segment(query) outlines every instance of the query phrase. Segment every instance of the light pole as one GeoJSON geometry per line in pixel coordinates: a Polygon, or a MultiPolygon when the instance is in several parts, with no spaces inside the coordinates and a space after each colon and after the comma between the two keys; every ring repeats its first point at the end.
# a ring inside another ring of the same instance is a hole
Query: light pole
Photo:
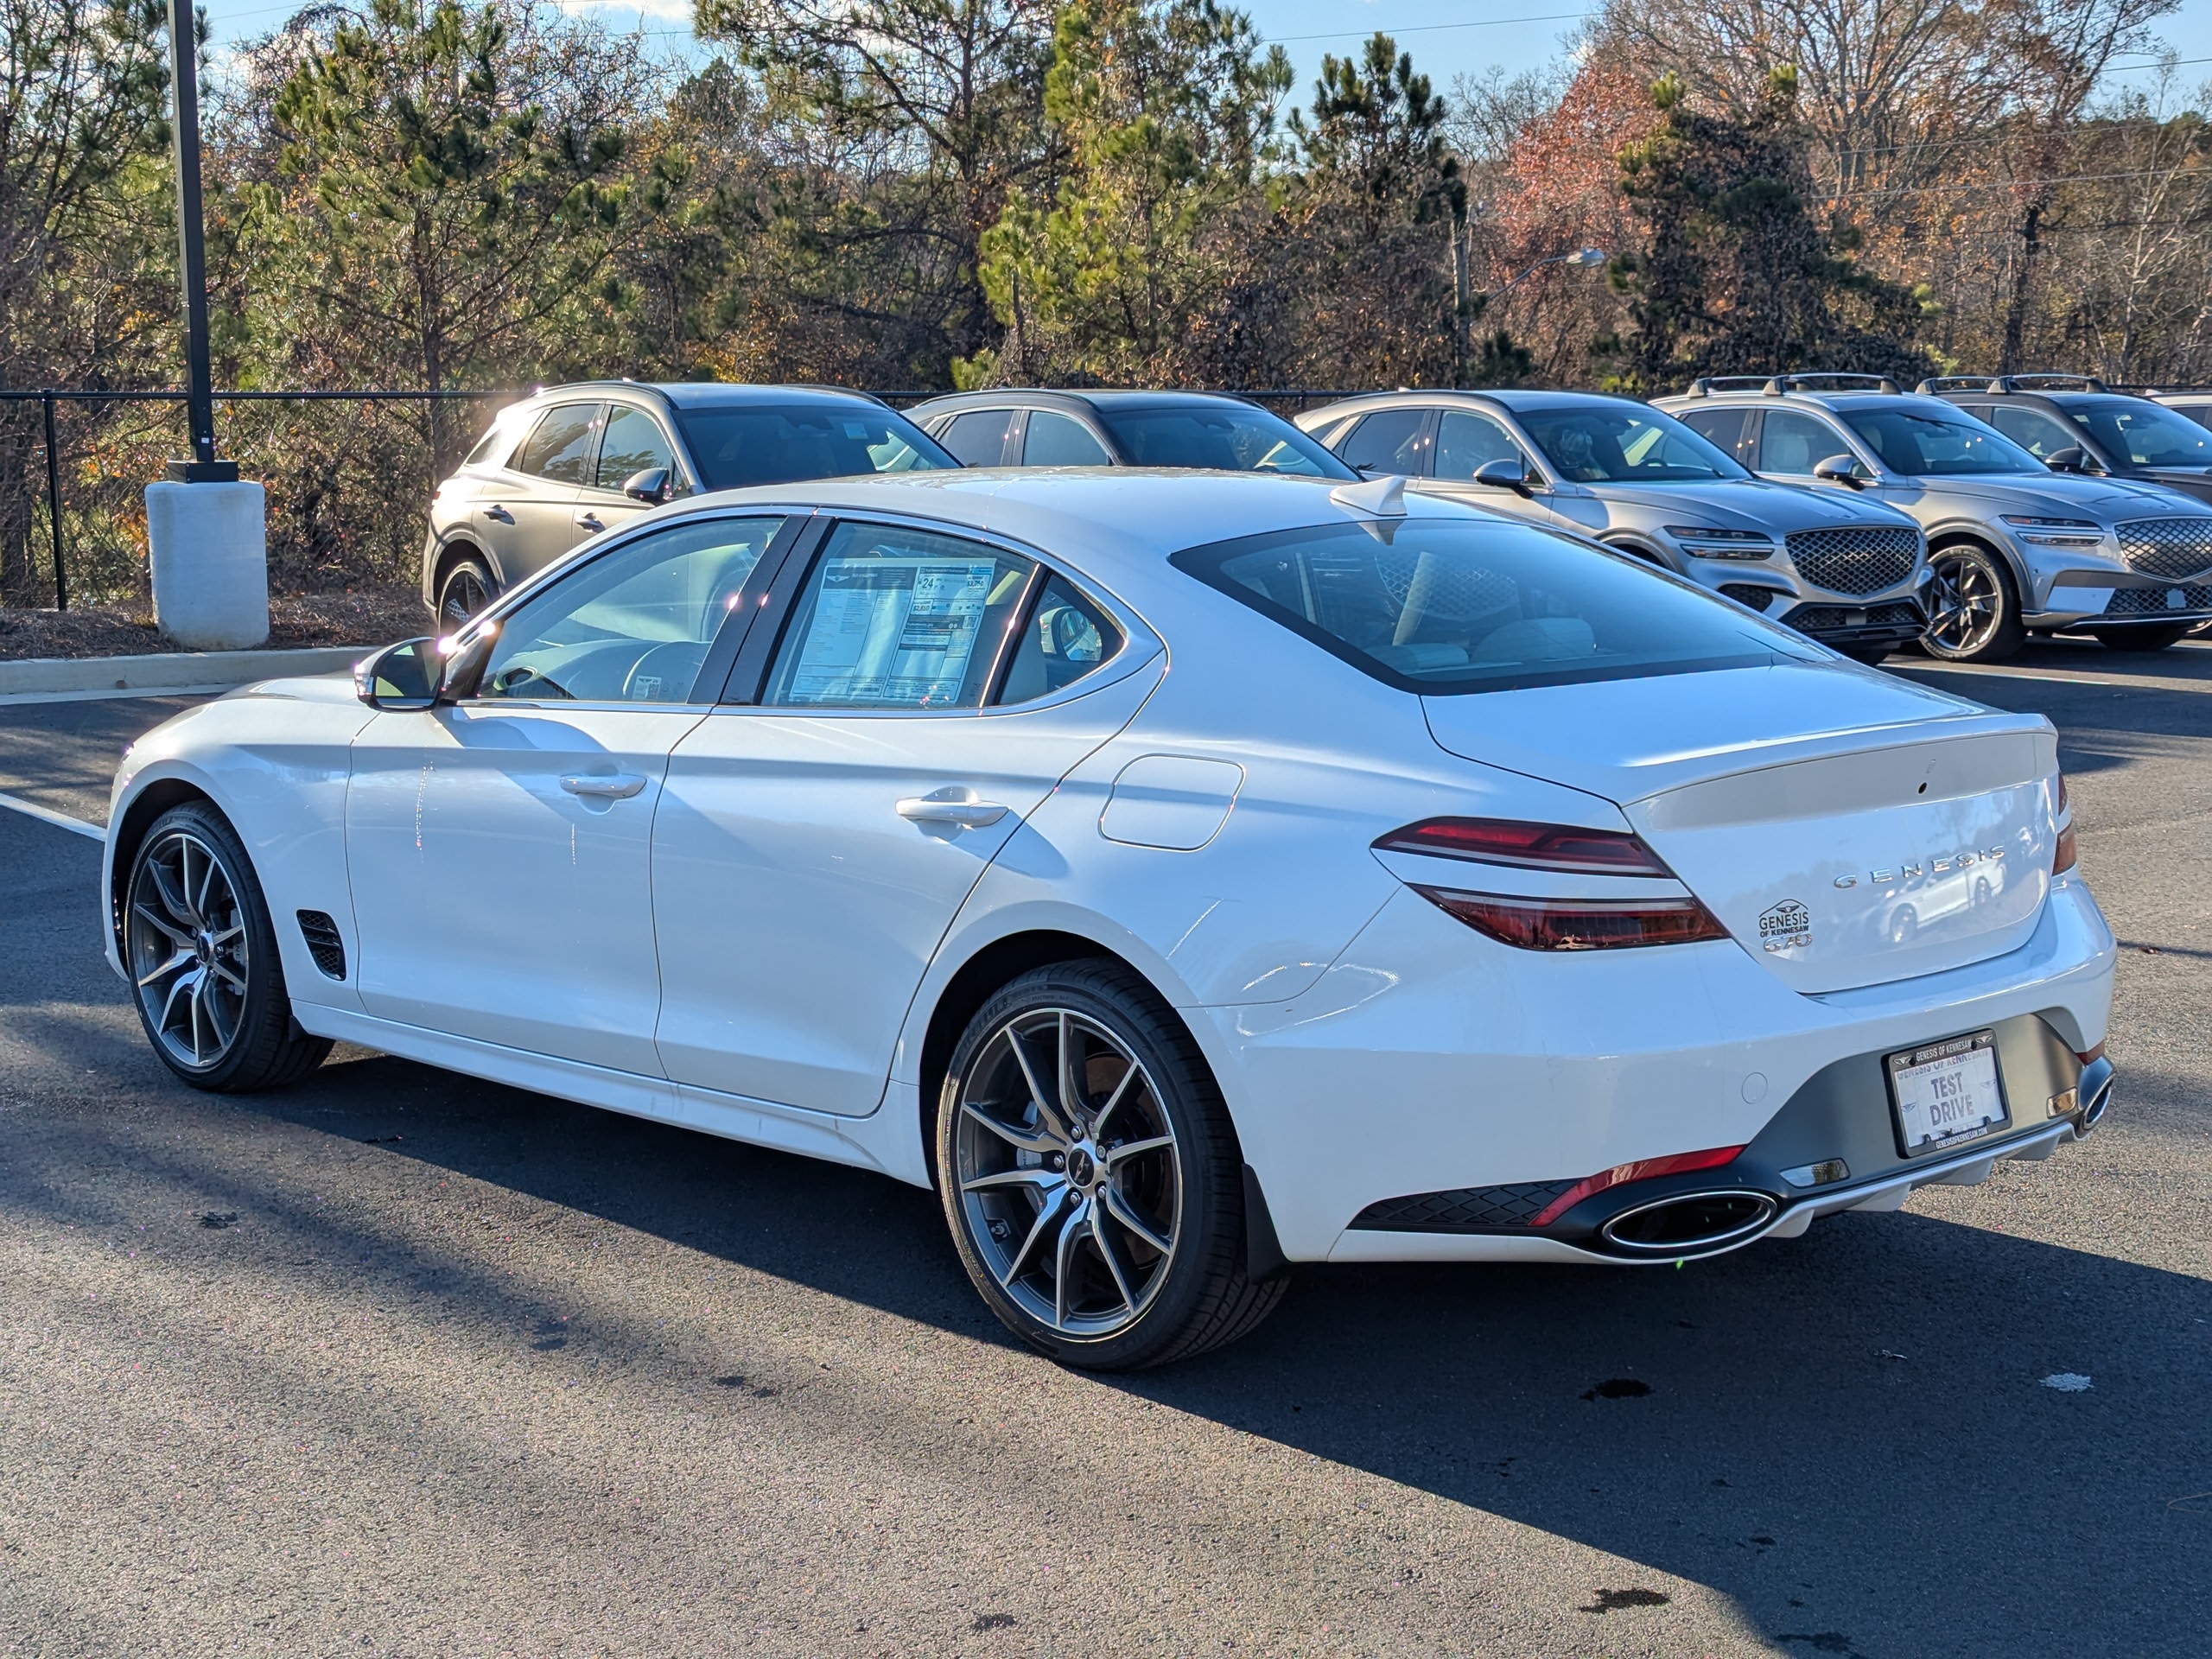
{"type": "Polygon", "coordinates": [[[1545,257],[1532,264],[1500,287],[1478,295],[1471,293],[1467,272],[1467,237],[1463,226],[1455,235],[1454,287],[1455,290],[1455,384],[1465,379],[1469,350],[1469,329],[1478,310],[1515,288],[1539,270],[1553,264],[1586,267],[1604,265],[1608,257],[1603,250],[1589,246],[1545,257]]]}
{"type": "Polygon", "coordinates": [[[1572,251],[1551,256],[1535,262],[1499,288],[1480,296],[1486,302],[1508,292],[1540,270],[1553,264],[1564,264],[1573,267],[1592,267],[1605,264],[1608,257],[1605,251],[1593,247],[1586,246],[1572,251]]]}
{"type": "Polygon", "coordinates": [[[264,491],[258,483],[239,481],[238,465],[216,456],[206,279],[194,0],[168,0],[175,102],[174,125],[189,454],[167,463],[165,478],[146,486],[149,562],[156,621],[164,636],[189,647],[212,650],[247,648],[263,644],[269,632],[264,491]]]}

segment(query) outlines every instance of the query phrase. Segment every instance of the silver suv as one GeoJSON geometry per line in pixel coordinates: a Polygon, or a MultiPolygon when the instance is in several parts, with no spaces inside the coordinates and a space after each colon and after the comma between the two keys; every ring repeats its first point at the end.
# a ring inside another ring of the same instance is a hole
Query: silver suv
{"type": "Polygon", "coordinates": [[[1861,661],[1873,662],[1921,637],[1925,618],[1920,596],[1928,577],[1923,537],[1910,519],[1873,501],[1844,500],[1760,480],[1674,418],[1628,397],[1558,391],[1405,391],[1351,398],[1298,416],[1299,424],[1362,472],[1404,474],[1422,491],[1452,496],[1501,513],[1589,536],[1674,570],[1861,661]]]}
{"type": "Polygon", "coordinates": [[[2212,507],[2154,484],[2054,472],[1998,430],[1936,397],[1903,393],[1894,382],[1861,376],[1723,377],[1695,382],[1688,394],[1660,404],[1761,474],[1891,505],[1912,515],[1927,533],[1935,576],[1926,650],[1949,661],[1996,660],[2014,652],[2029,632],[2082,632],[2117,650],[2158,650],[2173,643],[2212,615],[2212,507]]]}
{"type": "Polygon", "coordinates": [[[617,380],[552,387],[504,409],[461,465],[433,494],[422,566],[422,592],[444,632],[458,626],[505,588],[528,577],[594,536],[671,499],[693,493],[868,473],[957,467],[954,458],[910,422],[871,396],[833,388],[697,383],[654,385],[617,380]]]}

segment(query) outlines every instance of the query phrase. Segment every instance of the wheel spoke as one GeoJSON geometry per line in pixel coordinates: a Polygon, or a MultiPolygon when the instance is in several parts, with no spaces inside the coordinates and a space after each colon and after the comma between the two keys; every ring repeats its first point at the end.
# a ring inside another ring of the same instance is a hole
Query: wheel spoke
{"type": "Polygon", "coordinates": [[[1048,1194],[1065,1185],[1065,1177],[1045,1167],[1008,1169],[963,1180],[960,1185],[963,1193],[997,1188],[1024,1187],[1048,1194]]]}
{"type": "Polygon", "coordinates": [[[207,899],[217,873],[214,860],[202,849],[201,860],[204,867],[197,890],[193,898],[194,921],[203,927],[207,925],[208,910],[207,899]]]}
{"type": "Polygon", "coordinates": [[[1014,1055],[1042,1122],[1048,1131],[1063,1141],[1072,1138],[1072,1130],[1059,1111],[1055,1095],[1046,1090],[1041,1083],[1022,1038],[1009,1025],[1005,1033],[1006,1039],[1014,1055]]]}
{"type": "Polygon", "coordinates": [[[191,983],[188,1007],[190,1039],[194,1059],[196,1063],[201,1059],[203,1052],[201,1036],[204,993],[207,977],[203,974],[194,977],[191,983]]]}
{"type": "Polygon", "coordinates": [[[1089,1210],[1090,1227],[1096,1245],[1105,1263],[1126,1306],[1132,1313],[1135,1313],[1135,1299],[1104,1224],[1105,1207],[1094,1204],[1089,1210]]]}
{"type": "Polygon", "coordinates": [[[223,961],[218,960],[210,963],[210,970],[217,978],[228,986],[241,998],[245,995],[246,988],[245,979],[223,961]]]}
{"type": "Polygon", "coordinates": [[[1118,1168],[1124,1160],[1146,1154],[1174,1147],[1173,1138],[1169,1135],[1159,1135],[1121,1145],[1106,1150],[1105,1160],[1109,1169],[1118,1168]]]}
{"type": "Polygon", "coordinates": [[[1084,1091],[1077,1072],[1078,1058],[1077,1046],[1068,1014],[1064,1010],[1058,1017],[1057,1046],[1058,1096],[1061,1115],[1071,1131],[1081,1128],[1086,1117],[1084,1091]]]}
{"type": "Polygon", "coordinates": [[[178,996],[186,992],[194,982],[194,976],[181,976],[171,984],[164,999],[160,1016],[156,1023],[160,1030],[167,1031],[169,1027],[178,996]]]}
{"type": "Polygon", "coordinates": [[[174,920],[183,925],[188,933],[196,926],[196,918],[192,912],[185,895],[181,876],[170,871],[157,855],[145,867],[162,904],[174,920]]]}
{"type": "Polygon", "coordinates": [[[972,1103],[963,1103],[963,1116],[988,1130],[1003,1141],[1020,1150],[1043,1154],[1061,1148],[1062,1140],[1049,1132],[1033,1132],[1007,1123],[985,1112],[972,1103]]]}
{"type": "Polygon", "coordinates": [[[1103,1189],[1106,1205],[1116,1221],[1164,1256],[1172,1251],[1172,1240],[1160,1235],[1117,1189],[1109,1185],[1103,1189]]]}
{"type": "Polygon", "coordinates": [[[148,988],[162,978],[181,969],[193,965],[197,959],[189,950],[179,949],[175,953],[136,982],[140,989],[148,988]]]}
{"type": "Polygon", "coordinates": [[[1140,1075],[1140,1068],[1132,1061],[1116,1083],[1107,1101],[1099,1111],[1093,1126],[1094,1137],[1103,1137],[1112,1117],[1129,1091],[1132,1084],[1140,1075]]]}
{"type": "Polygon", "coordinates": [[[1038,1212],[1024,1241],[999,1276],[1001,1287],[1008,1287],[1021,1272],[1032,1251],[1049,1230],[1061,1208],[1066,1192],[1064,1189],[1049,1196],[1038,1212]]]}
{"type": "Polygon", "coordinates": [[[1091,1205],[1087,1201],[1073,1206],[1060,1228],[1055,1248],[1054,1283],[1054,1325],[1064,1329],[1068,1321],[1070,1281],[1072,1273],[1075,1251],[1085,1230],[1091,1205]]]}
{"type": "Polygon", "coordinates": [[[181,950],[189,950],[193,943],[191,935],[188,931],[178,928],[144,903],[133,903],[133,913],[158,931],[181,950]]]}

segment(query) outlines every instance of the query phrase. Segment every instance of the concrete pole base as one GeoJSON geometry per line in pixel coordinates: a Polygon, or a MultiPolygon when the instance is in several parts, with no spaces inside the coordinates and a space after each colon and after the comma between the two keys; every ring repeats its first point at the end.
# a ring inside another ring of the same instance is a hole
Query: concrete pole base
{"type": "Polygon", "coordinates": [[[146,488],[150,569],[156,623],[163,637],[195,650],[247,649],[264,644],[270,632],[264,486],[255,482],[155,482],[146,488]]]}

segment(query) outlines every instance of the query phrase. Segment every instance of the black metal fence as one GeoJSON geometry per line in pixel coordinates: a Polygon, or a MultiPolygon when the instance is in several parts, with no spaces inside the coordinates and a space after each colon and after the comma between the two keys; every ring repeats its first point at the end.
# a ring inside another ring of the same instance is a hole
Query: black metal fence
{"type": "MultiPolygon", "coordinates": [[[[219,391],[222,454],[268,490],[271,586],[279,594],[357,588],[405,593],[414,586],[429,493],[483,429],[482,411],[529,393],[520,391],[219,391]]],[[[22,607],[140,601],[147,597],[143,487],[188,449],[183,391],[0,390],[0,605],[22,607]]],[[[1322,388],[1266,388],[1236,392],[1288,413],[1352,393],[1322,388]]],[[[944,388],[897,388],[872,394],[898,406],[943,395],[944,388]]]]}

